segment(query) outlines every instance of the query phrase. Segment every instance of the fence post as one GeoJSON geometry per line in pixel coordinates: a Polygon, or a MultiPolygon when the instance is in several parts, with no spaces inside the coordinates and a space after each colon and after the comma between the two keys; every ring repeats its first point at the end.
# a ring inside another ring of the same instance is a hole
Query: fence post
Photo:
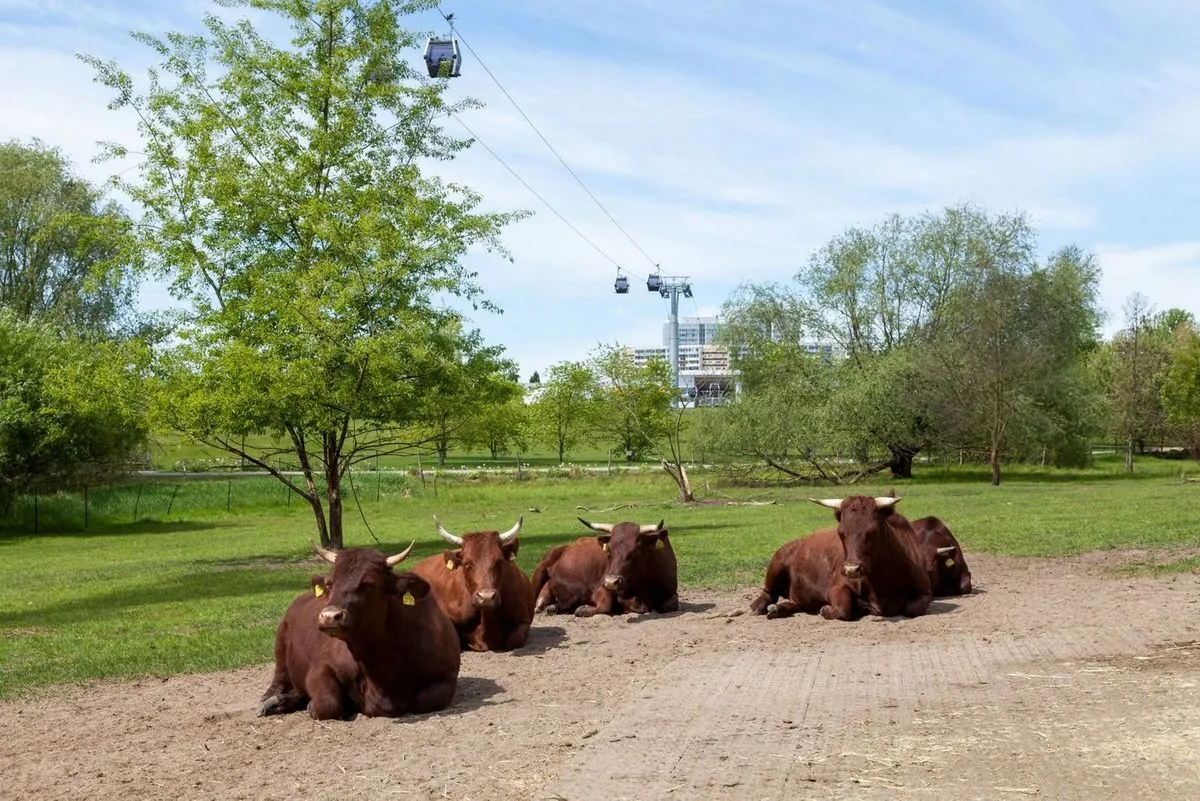
{"type": "Polygon", "coordinates": [[[179,484],[174,485],[172,494],[167,507],[166,516],[169,516],[173,505],[173,503],[179,488],[179,484]]]}
{"type": "Polygon", "coordinates": [[[34,496],[34,534],[38,533],[38,528],[39,524],[38,517],[38,493],[35,489],[34,496]]]}
{"type": "Polygon", "coordinates": [[[89,494],[87,485],[85,483],[84,490],[84,521],[85,529],[87,529],[89,525],[89,494]]]}
{"type": "Polygon", "coordinates": [[[231,508],[231,497],[233,480],[229,478],[227,486],[227,512],[229,512],[231,508]]]}
{"type": "Polygon", "coordinates": [[[138,490],[135,500],[135,507],[133,515],[133,522],[136,522],[138,518],[138,514],[140,503],[140,496],[142,492],[143,483],[139,483],[138,490]]]}

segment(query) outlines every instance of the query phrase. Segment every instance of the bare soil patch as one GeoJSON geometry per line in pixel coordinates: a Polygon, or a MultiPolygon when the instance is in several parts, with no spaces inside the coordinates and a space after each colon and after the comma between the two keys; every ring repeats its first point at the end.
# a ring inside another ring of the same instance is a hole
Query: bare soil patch
{"type": "Polygon", "coordinates": [[[732,799],[837,798],[1077,799],[1200,798],[1200,575],[1115,577],[1110,568],[1124,557],[1110,553],[1058,560],[970,557],[977,594],[937,601],[927,617],[838,623],[807,616],[773,621],[743,613],[758,587],[728,594],[686,593],[679,614],[583,619],[539,616],[529,646],[513,654],[465,654],[457,701],[442,714],[317,724],[305,714],[258,719],[258,699],[270,680],[270,664],[239,671],[55,690],[36,700],[0,704],[0,798],[263,799],[350,797],[414,799],[732,799]]]}

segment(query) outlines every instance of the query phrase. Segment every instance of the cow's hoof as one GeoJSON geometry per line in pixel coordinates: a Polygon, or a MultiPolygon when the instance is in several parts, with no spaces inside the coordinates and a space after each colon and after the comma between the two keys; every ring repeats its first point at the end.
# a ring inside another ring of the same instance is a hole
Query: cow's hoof
{"type": "Polygon", "coordinates": [[[766,608],[766,615],[768,619],[774,619],[778,617],[779,609],[777,604],[771,603],[766,608]]]}
{"type": "Polygon", "coordinates": [[[819,613],[822,618],[827,619],[837,619],[837,616],[831,605],[826,605],[821,608],[819,613]]]}
{"type": "Polygon", "coordinates": [[[259,711],[258,716],[265,716],[270,715],[276,712],[280,703],[278,696],[273,695],[263,700],[259,711]]]}
{"type": "Polygon", "coordinates": [[[573,614],[577,617],[593,617],[596,613],[596,607],[583,605],[577,608],[573,614]]]}
{"type": "Polygon", "coordinates": [[[559,611],[557,605],[553,604],[547,604],[541,611],[546,615],[556,615],[559,611]]]}

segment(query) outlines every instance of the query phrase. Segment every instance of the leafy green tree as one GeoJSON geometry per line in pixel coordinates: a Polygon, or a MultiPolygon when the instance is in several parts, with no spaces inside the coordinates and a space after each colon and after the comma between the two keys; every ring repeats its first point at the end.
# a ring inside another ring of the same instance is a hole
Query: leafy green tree
{"type": "Polygon", "coordinates": [[[471,430],[492,410],[506,407],[509,401],[520,394],[520,387],[508,375],[514,363],[503,358],[499,347],[484,347],[477,334],[471,334],[462,340],[471,344],[462,358],[444,363],[437,383],[425,396],[421,440],[432,443],[439,466],[444,466],[449,451],[458,444],[465,444],[472,436],[471,430]]]}
{"type": "MultiPolygon", "coordinates": [[[[446,103],[446,80],[427,80],[405,58],[424,38],[402,27],[397,15],[433,8],[433,0],[222,0],[220,5],[291,26],[290,47],[279,46],[246,18],[233,23],[209,14],[202,34],[133,35],[161,59],[140,94],[133,78],[115,64],[84,57],[115,95],[113,107],[132,110],[139,120],[141,164],[137,175],[121,185],[145,213],[134,232],[152,270],[169,279],[173,293],[191,309],[174,347],[157,364],[156,421],[266,469],[310,504],[322,545],[343,547],[342,477],[356,462],[414,447],[403,431],[425,418],[428,397],[442,386],[444,365],[470,359],[476,346],[441,300],[455,295],[490,310],[474,275],[459,262],[470,249],[502,250],[499,231],[521,214],[482,212],[480,195],[427,173],[429,163],[450,158],[470,144],[440,127],[445,118],[479,105],[473,101],[446,103]],[[283,454],[300,463],[299,481],[278,468],[283,454]]],[[[108,145],[111,157],[131,154],[123,144],[108,145]]]]}
{"type": "Polygon", "coordinates": [[[520,452],[527,448],[530,411],[522,394],[518,391],[505,402],[488,404],[476,409],[471,417],[466,421],[460,438],[466,447],[485,447],[494,460],[516,448],[520,452]]]}
{"type": "Polygon", "coordinates": [[[1170,356],[1170,363],[1162,388],[1162,400],[1172,437],[1187,447],[1193,458],[1200,462],[1200,333],[1194,325],[1183,323],[1175,327],[1170,356]]]}
{"type": "Polygon", "coordinates": [[[148,351],[136,342],[91,341],[63,337],[48,323],[27,322],[6,311],[0,311],[0,500],[7,502],[13,495],[34,490],[61,490],[103,482],[128,469],[146,449],[147,428],[142,399],[142,372],[148,360],[148,351]]]}
{"type": "Polygon", "coordinates": [[[582,362],[564,362],[552,366],[538,396],[529,409],[532,436],[540,442],[556,450],[560,464],[564,462],[566,453],[593,435],[595,429],[599,389],[596,377],[588,365],[582,362]]]}
{"type": "Polygon", "coordinates": [[[1169,359],[1170,339],[1162,327],[1155,326],[1152,308],[1144,295],[1133,293],[1124,304],[1125,328],[1115,334],[1096,354],[1097,369],[1109,409],[1109,431],[1125,442],[1125,471],[1133,473],[1135,451],[1150,437],[1162,431],[1164,423],[1162,404],[1162,385],[1169,359]]]}
{"type": "Polygon", "coordinates": [[[0,305],[21,319],[46,321],[77,335],[104,336],[118,332],[132,322],[137,262],[129,237],[131,221],[114,201],[105,201],[100,191],[75,175],[63,153],[36,140],[27,145],[12,141],[0,144],[0,273],[0,305]]]}
{"type": "Polygon", "coordinates": [[[530,376],[529,381],[530,384],[541,384],[541,379],[538,371],[534,371],[532,375],[530,376]]]}
{"type": "Polygon", "coordinates": [[[976,279],[956,289],[948,305],[943,327],[924,344],[923,350],[933,360],[931,369],[944,377],[933,409],[946,441],[957,447],[985,450],[989,458],[992,484],[999,484],[1001,453],[1053,435],[1056,419],[1078,417],[1080,409],[1053,405],[1082,399],[1080,394],[1059,391],[1066,381],[1082,382],[1085,360],[1095,346],[1099,315],[1096,304],[1099,269],[1094,258],[1071,246],[1053,255],[1045,266],[997,258],[997,253],[980,252],[976,279]]]}

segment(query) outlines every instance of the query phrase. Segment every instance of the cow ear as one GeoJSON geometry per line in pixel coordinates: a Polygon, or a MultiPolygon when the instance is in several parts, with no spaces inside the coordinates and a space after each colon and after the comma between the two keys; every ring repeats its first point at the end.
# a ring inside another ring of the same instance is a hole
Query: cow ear
{"type": "Polygon", "coordinates": [[[460,548],[453,550],[443,550],[443,556],[446,569],[451,570],[456,569],[462,565],[462,552],[460,548]]]}
{"type": "Polygon", "coordinates": [[[501,545],[501,549],[507,559],[514,559],[517,555],[519,548],[519,539],[515,539],[501,545]]]}
{"type": "Polygon", "coordinates": [[[430,592],[430,585],[422,578],[414,573],[406,572],[395,575],[395,587],[397,594],[406,595],[411,595],[413,599],[418,599],[422,598],[430,592]]]}
{"type": "Polygon", "coordinates": [[[668,533],[667,529],[662,529],[639,535],[639,543],[645,545],[662,548],[668,533]]]}
{"type": "Polygon", "coordinates": [[[321,597],[328,593],[331,583],[327,577],[322,575],[312,575],[310,578],[310,585],[315,596],[321,597]]]}
{"type": "Polygon", "coordinates": [[[607,546],[611,538],[611,533],[605,532],[597,533],[596,540],[603,546],[607,546]]]}

